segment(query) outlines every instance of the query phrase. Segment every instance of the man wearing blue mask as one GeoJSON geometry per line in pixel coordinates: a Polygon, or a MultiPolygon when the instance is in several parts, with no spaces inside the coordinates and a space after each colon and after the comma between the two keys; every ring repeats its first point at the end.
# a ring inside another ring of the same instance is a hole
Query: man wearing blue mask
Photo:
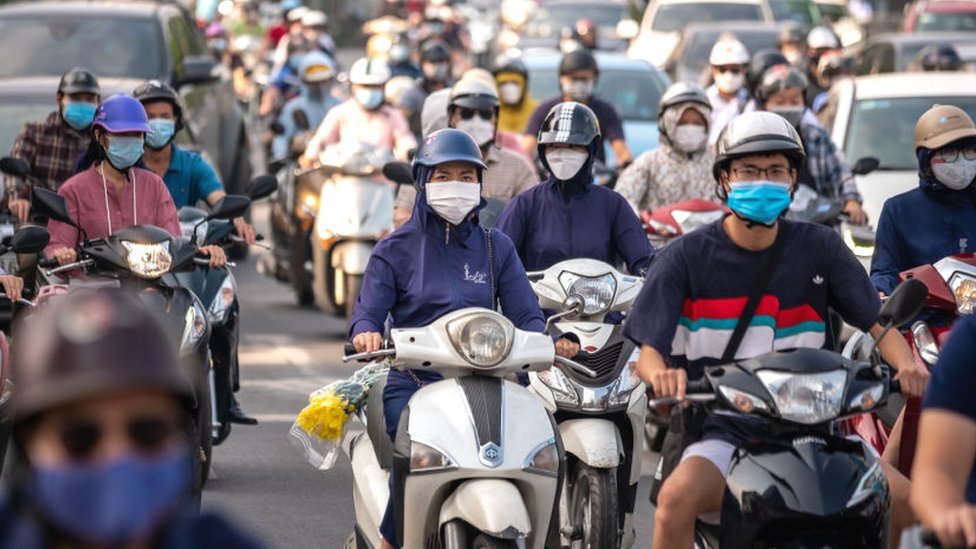
{"type": "MultiPolygon", "coordinates": [[[[60,81],[56,96],[58,110],[53,112],[42,122],[27,122],[17,137],[10,154],[27,162],[33,175],[40,184],[49,189],[56,190],[75,173],[76,163],[88,148],[91,138],[90,128],[100,101],[100,87],[95,75],[87,69],[76,67],[64,74],[60,81]]],[[[21,222],[25,222],[29,216],[31,186],[25,181],[17,181],[17,188],[9,203],[10,210],[21,222]]]]}

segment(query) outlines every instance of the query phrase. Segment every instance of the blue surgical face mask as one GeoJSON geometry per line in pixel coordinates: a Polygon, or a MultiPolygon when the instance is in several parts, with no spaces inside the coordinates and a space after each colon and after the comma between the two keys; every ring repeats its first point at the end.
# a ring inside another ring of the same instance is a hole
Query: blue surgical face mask
{"type": "Polygon", "coordinates": [[[790,193],[790,184],[768,181],[756,181],[752,182],[731,183],[731,188],[728,194],[727,203],[729,208],[745,219],[767,226],[771,226],[789,206],[792,199],[790,193]]]}
{"type": "Polygon", "coordinates": [[[106,151],[107,158],[111,165],[118,170],[125,170],[137,163],[144,153],[144,141],[142,137],[109,136],[109,146],[106,151]]]}
{"type": "Polygon", "coordinates": [[[149,124],[153,132],[146,135],[145,140],[146,144],[151,148],[155,150],[161,150],[170,143],[175,133],[175,121],[167,119],[150,119],[149,124]]]}
{"type": "Polygon", "coordinates": [[[93,121],[97,108],[94,103],[82,102],[65,102],[64,107],[63,117],[66,123],[75,130],[82,130],[89,127],[93,121]]]}
{"type": "Polygon", "coordinates": [[[365,110],[374,110],[378,108],[382,105],[384,98],[384,93],[383,89],[373,88],[356,88],[353,92],[355,98],[365,110]]]}
{"type": "Polygon", "coordinates": [[[80,539],[111,545],[127,543],[147,534],[169,513],[178,509],[189,488],[191,477],[191,466],[187,452],[181,451],[159,457],[143,457],[130,455],[105,464],[74,464],[58,467],[36,467],[32,473],[28,488],[29,497],[36,508],[49,520],[67,532],[80,539]]]}

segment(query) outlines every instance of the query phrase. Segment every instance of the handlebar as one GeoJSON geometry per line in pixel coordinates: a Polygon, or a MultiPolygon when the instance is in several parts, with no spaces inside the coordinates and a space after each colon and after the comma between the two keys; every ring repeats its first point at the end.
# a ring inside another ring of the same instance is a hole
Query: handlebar
{"type": "MultiPolygon", "coordinates": [[[[195,264],[203,266],[209,266],[210,264],[209,259],[197,257],[193,260],[195,264]]],[[[235,262],[227,261],[225,264],[226,267],[237,267],[237,264],[235,262]]]]}
{"type": "MultiPolygon", "coordinates": [[[[272,246],[259,242],[264,239],[263,235],[258,235],[256,239],[258,241],[251,245],[267,250],[272,250],[272,246]]],[[[242,237],[235,235],[230,235],[229,240],[236,243],[245,243],[245,241],[242,237]]]]}
{"type": "Polygon", "coordinates": [[[713,389],[707,378],[703,378],[695,381],[687,381],[686,388],[684,397],[671,396],[648,400],[648,406],[652,407],[663,406],[671,406],[685,402],[710,402],[716,399],[713,389]]]}
{"type": "MultiPolygon", "coordinates": [[[[17,298],[16,302],[27,306],[34,307],[36,303],[22,297],[18,299],[17,298]]],[[[10,299],[8,295],[4,292],[0,292],[0,299],[10,299]]]]}
{"type": "Polygon", "coordinates": [[[597,372],[570,359],[556,355],[554,361],[561,366],[565,366],[582,373],[592,378],[595,378],[599,376],[598,372],[597,372]]]}
{"type": "Polygon", "coordinates": [[[94,260],[90,259],[83,259],[85,260],[78,261],[48,270],[44,273],[48,276],[53,276],[65,272],[94,265],[94,260]]]}
{"type": "Polygon", "coordinates": [[[54,268],[58,266],[58,261],[54,258],[43,258],[38,260],[38,266],[42,268],[54,268]]]}

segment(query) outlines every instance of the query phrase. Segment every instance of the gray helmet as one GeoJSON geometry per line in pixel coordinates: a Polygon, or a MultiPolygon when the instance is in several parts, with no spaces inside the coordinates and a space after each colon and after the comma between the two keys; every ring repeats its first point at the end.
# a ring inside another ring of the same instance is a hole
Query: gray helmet
{"type": "Polygon", "coordinates": [[[758,100],[764,103],[772,96],[786,89],[793,88],[800,88],[805,90],[808,86],[809,82],[804,74],[795,68],[784,65],[778,65],[770,68],[764,72],[762,79],[755,92],[758,100]]]}
{"type": "Polygon", "coordinates": [[[734,159],[750,155],[781,153],[787,156],[793,168],[799,167],[805,159],[805,153],[801,139],[795,128],[783,117],[774,113],[763,111],[754,111],[740,115],[732,120],[721,133],[716,146],[716,156],[712,171],[716,181],[720,181],[720,174],[734,159]]]}
{"type": "Polygon", "coordinates": [[[498,94],[494,85],[473,77],[464,77],[453,86],[450,96],[449,108],[458,107],[477,109],[497,109],[499,106],[498,94]]]}
{"type": "Polygon", "coordinates": [[[669,87],[664,93],[659,101],[658,112],[659,119],[663,116],[665,111],[674,106],[685,103],[696,103],[701,105],[711,111],[711,104],[704,90],[699,86],[694,84],[683,82],[679,82],[669,87]]]}

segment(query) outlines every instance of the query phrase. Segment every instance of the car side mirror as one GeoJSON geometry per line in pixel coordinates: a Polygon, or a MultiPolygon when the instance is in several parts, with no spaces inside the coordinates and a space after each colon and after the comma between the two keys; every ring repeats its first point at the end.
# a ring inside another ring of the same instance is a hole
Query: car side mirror
{"type": "Polygon", "coordinates": [[[30,176],[30,166],[25,160],[12,157],[5,157],[0,160],[0,172],[5,174],[23,178],[30,176]]]}
{"type": "Polygon", "coordinates": [[[265,174],[254,178],[249,181],[245,188],[245,195],[252,201],[257,200],[269,196],[277,190],[278,186],[278,182],[277,178],[269,174],[265,174]]]}
{"type": "Polygon", "coordinates": [[[903,325],[915,318],[921,311],[928,296],[928,290],[925,284],[917,279],[912,278],[906,280],[897,287],[883,305],[879,314],[878,323],[886,328],[903,325]]]}
{"type": "Polygon", "coordinates": [[[42,252],[50,241],[50,234],[46,228],[34,225],[27,225],[16,231],[12,237],[10,246],[13,251],[19,254],[34,254],[42,252]]]}
{"type": "Polygon", "coordinates": [[[78,224],[71,217],[66,201],[64,197],[55,192],[45,188],[35,186],[32,191],[33,201],[33,206],[36,211],[52,219],[75,226],[78,224]]]}
{"type": "Polygon", "coordinates": [[[412,171],[408,163],[400,161],[393,161],[385,164],[382,170],[383,176],[395,183],[403,185],[414,185],[412,171]]]}
{"type": "Polygon", "coordinates": [[[208,217],[210,219],[231,219],[243,216],[247,211],[251,203],[251,199],[245,196],[235,195],[225,195],[214,207],[211,213],[208,217]]]}
{"type": "Polygon", "coordinates": [[[219,74],[215,71],[217,65],[211,58],[204,56],[193,56],[184,58],[182,73],[175,82],[177,88],[184,85],[205,84],[211,83],[220,79],[219,74]]]}
{"type": "Polygon", "coordinates": [[[855,175],[866,175],[876,170],[880,166],[880,161],[875,157],[863,157],[856,161],[852,169],[852,173],[855,175]]]}

